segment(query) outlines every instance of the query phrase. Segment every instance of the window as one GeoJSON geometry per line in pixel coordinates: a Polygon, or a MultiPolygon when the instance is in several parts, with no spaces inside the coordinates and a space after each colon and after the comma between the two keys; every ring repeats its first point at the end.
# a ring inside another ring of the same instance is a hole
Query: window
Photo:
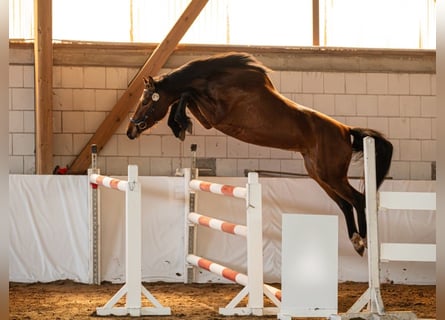
{"type": "MultiPolygon", "coordinates": [[[[435,0],[319,0],[319,15],[320,45],[325,46],[403,48],[435,48],[435,0]]],[[[312,46],[312,8],[313,0],[277,0],[268,2],[255,0],[210,0],[181,42],[186,43],[281,46],[312,46]]],[[[121,0],[117,1],[99,0],[53,0],[53,39],[62,40],[159,43],[163,39],[191,0],[121,0]]],[[[10,38],[29,40],[33,40],[33,0],[10,0],[10,38]]]]}
{"type": "Polygon", "coordinates": [[[430,0],[325,0],[322,4],[320,11],[322,13],[321,39],[320,43],[326,46],[369,47],[400,48],[435,48],[436,32],[435,34],[436,22],[435,0],[430,0]]]}

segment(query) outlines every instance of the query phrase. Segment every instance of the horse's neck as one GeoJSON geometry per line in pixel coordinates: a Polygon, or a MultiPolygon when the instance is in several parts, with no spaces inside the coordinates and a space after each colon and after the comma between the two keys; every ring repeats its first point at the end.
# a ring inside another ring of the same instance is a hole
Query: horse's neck
{"type": "Polygon", "coordinates": [[[181,70],[177,70],[160,79],[160,84],[165,90],[173,95],[176,94],[181,93],[187,89],[191,85],[192,81],[196,79],[196,74],[191,73],[189,72],[185,72],[181,70]]]}

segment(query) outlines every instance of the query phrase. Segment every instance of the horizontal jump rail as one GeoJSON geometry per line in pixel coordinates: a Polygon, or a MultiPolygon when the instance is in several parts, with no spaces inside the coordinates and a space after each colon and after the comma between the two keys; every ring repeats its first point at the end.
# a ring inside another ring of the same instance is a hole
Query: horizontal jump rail
{"type": "MultiPolygon", "coordinates": [[[[436,210],[436,192],[400,192],[390,191],[382,192],[379,192],[379,209],[419,211],[425,210],[430,211],[436,210]]],[[[380,242],[380,260],[384,262],[396,261],[436,262],[436,244],[404,243],[392,243],[380,242]]]]}
{"type": "Polygon", "coordinates": [[[245,199],[247,194],[247,189],[243,187],[238,187],[229,185],[225,185],[198,180],[194,179],[196,180],[191,180],[189,184],[190,188],[194,190],[208,192],[221,195],[229,196],[237,198],[245,199]]]}
{"type": "Polygon", "coordinates": [[[128,181],[112,178],[110,177],[97,174],[91,174],[89,180],[90,178],[90,182],[94,185],[97,185],[105,187],[112,189],[120,190],[125,192],[127,190],[128,182],[128,181]]]}
{"type": "Polygon", "coordinates": [[[379,202],[378,204],[379,208],[391,209],[404,210],[436,210],[436,192],[405,192],[385,191],[381,191],[378,193],[379,197],[379,202]]]}
{"type": "Polygon", "coordinates": [[[427,244],[405,243],[381,243],[380,252],[380,257],[381,261],[385,262],[390,261],[406,261],[429,262],[436,262],[436,244],[427,244]]]}
{"type": "Polygon", "coordinates": [[[239,284],[243,286],[247,286],[248,282],[248,276],[238,272],[226,267],[213,262],[204,258],[195,255],[189,254],[187,257],[187,262],[193,265],[201,268],[223,277],[229,280],[239,284]]]}
{"type": "MultiPolygon", "coordinates": [[[[239,284],[246,287],[248,283],[248,276],[216,263],[204,258],[191,254],[187,255],[187,262],[193,265],[223,277],[229,280],[239,284]]],[[[281,302],[281,290],[275,288],[269,285],[264,284],[264,288],[271,293],[281,302]]]]}
{"type": "Polygon", "coordinates": [[[188,216],[189,221],[195,224],[200,225],[220,231],[245,237],[247,236],[247,227],[243,225],[239,225],[221,220],[202,215],[195,212],[191,212],[188,216]]]}

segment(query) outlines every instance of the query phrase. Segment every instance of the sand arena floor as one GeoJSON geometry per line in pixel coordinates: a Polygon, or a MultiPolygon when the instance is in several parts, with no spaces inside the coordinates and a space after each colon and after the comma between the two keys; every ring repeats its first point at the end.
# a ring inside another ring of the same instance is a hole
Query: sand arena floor
{"type": "MultiPolygon", "coordinates": [[[[70,281],[58,281],[50,283],[38,283],[32,284],[10,283],[10,319],[22,320],[27,319],[37,320],[62,319],[136,319],[131,317],[96,317],[95,312],[96,308],[104,305],[117,291],[122,285],[105,283],[100,286],[81,284],[70,281]]],[[[218,314],[219,307],[224,307],[242,288],[237,285],[215,284],[148,283],[144,286],[153,294],[160,303],[171,308],[172,316],[162,316],[141,317],[147,319],[258,319],[258,317],[250,316],[243,316],[226,317],[218,314]]],[[[415,286],[388,284],[384,284],[381,289],[386,311],[412,311],[420,318],[436,318],[436,292],[435,286],[415,286]]],[[[343,313],[350,307],[367,288],[367,283],[358,283],[348,282],[339,284],[338,310],[343,313]]],[[[266,316],[262,318],[276,319],[276,316],[266,316]]],[[[266,299],[265,304],[270,303],[266,299]]]]}

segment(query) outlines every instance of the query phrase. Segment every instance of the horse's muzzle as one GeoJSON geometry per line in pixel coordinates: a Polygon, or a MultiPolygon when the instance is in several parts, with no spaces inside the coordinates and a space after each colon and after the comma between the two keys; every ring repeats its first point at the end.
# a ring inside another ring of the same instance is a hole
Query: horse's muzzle
{"type": "Polygon", "coordinates": [[[138,137],[139,135],[139,133],[136,126],[132,125],[130,125],[127,129],[127,137],[132,140],[138,137]]]}

